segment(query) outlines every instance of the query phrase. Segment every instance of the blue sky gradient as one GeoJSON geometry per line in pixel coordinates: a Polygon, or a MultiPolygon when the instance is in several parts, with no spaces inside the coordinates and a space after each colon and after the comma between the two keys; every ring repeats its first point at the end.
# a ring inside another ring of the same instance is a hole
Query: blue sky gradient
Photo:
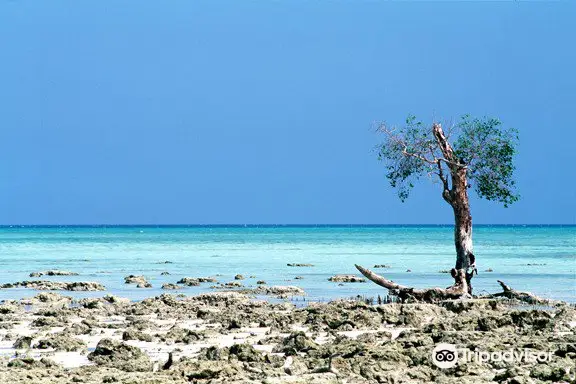
{"type": "Polygon", "coordinates": [[[408,201],[402,204],[387,183],[372,148],[380,141],[373,128],[374,122],[401,123],[409,113],[426,120],[456,118],[463,113],[494,116],[520,131],[517,179],[522,199],[510,208],[473,198],[472,211],[475,223],[576,223],[575,130],[574,125],[576,49],[575,5],[569,2],[404,2],[348,1],[68,1],[53,2],[3,1],[0,7],[0,224],[62,224],[385,223],[452,223],[451,209],[443,202],[437,185],[419,184],[408,201]]]}

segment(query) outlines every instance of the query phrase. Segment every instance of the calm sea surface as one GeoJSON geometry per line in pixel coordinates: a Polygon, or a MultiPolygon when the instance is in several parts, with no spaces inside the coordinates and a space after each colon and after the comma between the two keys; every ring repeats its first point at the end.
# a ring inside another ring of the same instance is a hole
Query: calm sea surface
{"type": "MultiPolygon", "coordinates": [[[[168,282],[174,283],[182,277],[218,276],[220,282],[232,281],[238,272],[248,278],[242,282],[248,286],[255,286],[257,280],[265,280],[270,285],[297,285],[306,290],[309,298],[319,300],[358,295],[376,295],[386,290],[371,283],[347,284],[340,286],[327,280],[334,274],[356,273],[354,263],[370,267],[376,264],[388,264],[392,268],[376,270],[399,283],[418,287],[447,286],[451,283],[449,275],[438,272],[452,268],[455,258],[452,227],[438,226],[408,226],[228,227],[136,227],[0,227],[0,283],[28,280],[31,272],[55,269],[78,272],[79,276],[45,278],[60,281],[98,281],[105,285],[110,293],[136,300],[163,293],[161,285],[168,282]],[[124,284],[123,277],[129,274],[144,274],[153,285],[153,289],[140,289],[124,284]],[[286,263],[312,263],[315,267],[305,268],[287,267],[286,263]],[[297,276],[302,276],[303,280],[293,280],[297,276]],[[165,270],[171,275],[161,276],[165,270]]],[[[475,226],[474,231],[474,247],[480,274],[474,280],[475,293],[499,291],[498,279],[503,280],[516,289],[530,291],[543,296],[576,302],[576,226],[475,226]]],[[[37,292],[24,289],[0,289],[0,299],[28,297],[37,292]]],[[[209,284],[177,291],[188,295],[210,290],[209,284]]],[[[66,293],[78,296],[103,296],[102,292],[66,293]]]]}

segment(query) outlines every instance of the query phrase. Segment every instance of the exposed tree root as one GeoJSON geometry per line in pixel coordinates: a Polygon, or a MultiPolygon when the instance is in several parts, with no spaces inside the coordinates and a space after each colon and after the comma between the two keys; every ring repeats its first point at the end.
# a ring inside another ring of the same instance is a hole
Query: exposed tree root
{"type": "MultiPolygon", "coordinates": [[[[403,286],[385,278],[359,265],[355,265],[358,270],[368,279],[378,285],[388,289],[392,296],[396,296],[403,302],[427,302],[432,303],[450,299],[473,298],[468,292],[468,286],[464,270],[451,269],[451,273],[455,281],[454,285],[445,289],[441,288],[415,289],[417,288],[403,286]]],[[[504,298],[512,299],[531,304],[550,304],[555,303],[554,301],[539,297],[533,294],[526,292],[517,291],[511,288],[503,282],[498,280],[504,292],[476,297],[484,299],[505,297],[504,298]]]]}

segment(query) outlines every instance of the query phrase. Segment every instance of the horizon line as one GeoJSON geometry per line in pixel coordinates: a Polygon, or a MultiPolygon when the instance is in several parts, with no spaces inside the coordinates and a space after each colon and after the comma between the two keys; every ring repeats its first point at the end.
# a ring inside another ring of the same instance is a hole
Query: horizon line
{"type": "MultiPolygon", "coordinates": [[[[311,228],[318,227],[453,227],[454,224],[443,223],[431,224],[358,224],[343,223],[331,224],[326,223],[304,224],[291,223],[289,224],[267,224],[263,223],[255,224],[231,224],[226,224],[0,224],[0,228],[50,228],[67,227],[71,228],[75,227],[80,228],[131,227],[150,227],[154,228],[169,227],[193,228],[212,227],[218,227],[222,228],[229,227],[237,228],[250,227],[266,227],[270,228],[277,227],[307,227],[311,228]]],[[[576,226],[576,223],[569,224],[565,223],[517,223],[495,224],[480,223],[472,225],[479,227],[483,226],[498,227],[528,227],[533,226],[546,227],[569,227],[576,226]]]]}

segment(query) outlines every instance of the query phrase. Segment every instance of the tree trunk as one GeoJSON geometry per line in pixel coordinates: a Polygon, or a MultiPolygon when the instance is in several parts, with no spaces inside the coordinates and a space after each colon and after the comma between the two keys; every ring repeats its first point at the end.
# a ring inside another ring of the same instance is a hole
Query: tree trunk
{"type": "Polygon", "coordinates": [[[473,254],[472,231],[472,219],[470,211],[467,189],[466,170],[462,168],[452,175],[453,186],[451,195],[452,199],[451,205],[453,209],[455,221],[454,236],[455,246],[457,255],[455,269],[467,269],[473,262],[473,254]]]}
{"type": "Polygon", "coordinates": [[[466,176],[466,169],[459,169],[452,173],[451,205],[453,209],[455,221],[454,232],[454,238],[457,257],[455,267],[459,274],[465,276],[467,293],[472,294],[472,286],[471,281],[475,270],[475,258],[473,253],[472,230],[472,219],[470,211],[469,200],[467,191],[468,187],[466,176]]]}
{"type": "MultiPolygon", "coordinates": [[[[468,195],[467,168],[460,163],[460,159],[456,156],[441,127],[439,124],[433,124],[433,134],[444,157],[444,159],[450,171],[451,179],[451,188],[449,188],[448,181],[442,171],[442,163],[438,160],[439,175],[443,183],[443,190],[442,195],[445,201],[450,204],[453,209],[455,221],[454,234],[454,238],[457,257],[455,267],[457,271],[456,276],[465,276],[467,293],[472,293],[471,279],[475,270],[475,258],[473,254],[472,231],[472,218],[470,212],[469,200],[468,195]]],[[[454,285],[461,284],[457,279],[454,285]]]]}

